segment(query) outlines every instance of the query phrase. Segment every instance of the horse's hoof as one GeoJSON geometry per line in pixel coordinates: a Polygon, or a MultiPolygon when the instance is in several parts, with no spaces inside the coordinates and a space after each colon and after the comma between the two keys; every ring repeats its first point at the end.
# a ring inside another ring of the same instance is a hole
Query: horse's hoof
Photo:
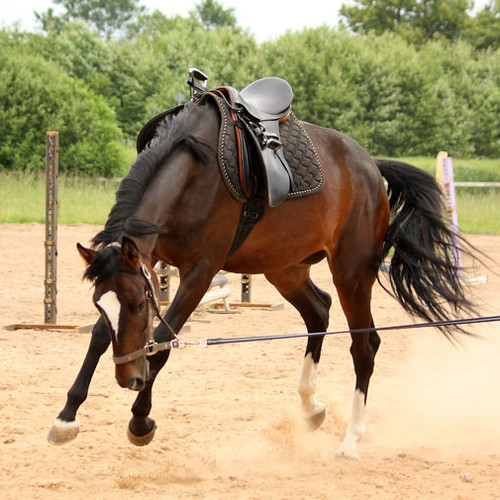
{"type": "Polygon", "coordinates": [[[133,445],[138,446],[145,446],[149,444],[153,440],[155,433],[157,427],[155,421],[152,419],[147,418],[148,422],[151,426],[151,429],[146,433],[140,436],[135,434],[131,431],[131,427],[132,421],[130,423],[127,430],[127,435],[128,439],[133,445]]]}
{"type": "Polygon", "coordinates": [[[358,461],[360,460],[359,456],[356,451],[352,451],[344,450],[341,448],[335,453],[335,458],[340,459],[342,459],[354,461],[358,461]]]}
{"type": "Polygon", "coordinates": [[[55,445],[62,445],[75,439],[79,432],[79,424],[76,420],[68,422],[60,419],[56,418],[50,431],[47,437],[48,442],[55,445]]]}
{"type": "Polygon", "coordinates": [[[357,451],[356,443],[344,440],[335,455],[336,458],[356,461],[360,460],[357,451]]]}
{"type": "Polygon", "coordinates": [[[313,431],[319,428],[322,424],[325,419],[326,415],[326,405],[322,403],[316,403],[316,406],[314,410],[306,415],[305,418],[306,423],[309,430],[313,431]]]}

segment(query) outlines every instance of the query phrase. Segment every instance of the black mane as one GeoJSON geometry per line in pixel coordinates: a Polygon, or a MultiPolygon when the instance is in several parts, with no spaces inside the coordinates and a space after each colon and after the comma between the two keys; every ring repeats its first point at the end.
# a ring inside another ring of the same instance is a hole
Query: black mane
{"type": "Polygon", "coordinates": [[[134,214],[141,200],[145,190],[165,158],[178,146],[182,144],[189,148],[198,159],[205,163],[209,160],[206,149],[211,147],[199,139],[192,135],[193,126],[201,120],[201,115],[206,109],[206,103],[195,105],[189,103],[175,115],[168,115],[159,125],[155,135],[148,146],[140,153],[126,176],[121,182],[116,195],[116,201],[109,214],[104,229],[94,236],[92,243],[93,248],[104,247],[114,242],[121,242],[122,236],[140,236],[161,233],[164,229],[150,222],[135,218],[134,214]]]}

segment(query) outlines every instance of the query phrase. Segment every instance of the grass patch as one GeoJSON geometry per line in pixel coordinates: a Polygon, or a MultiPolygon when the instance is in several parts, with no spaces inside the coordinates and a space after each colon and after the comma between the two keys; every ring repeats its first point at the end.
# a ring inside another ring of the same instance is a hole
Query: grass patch
{"type": "MultiPolygon", "coordinates": [[[[83,178],[60,176],[58,182],[58,222],[62,224],[83,223],[103,225],[107,218],[109,211],[115,200],[115,195],[118,185],[117,181],[88,178],[83,178]]],[[[46,185],[45,175],[33,173],[9,173],[1,172],[0,177],[0,198],[5,201],[0,205],[0,223],[29,223],[34,222],[45,223],[46,185]]]]}
{"type": "MultiPolygon", "coordinates": [[[[500,234],[500,188],[466,188],[456,187],[458,221],[461,232],[471,234],[500,234]]],[[[470,159],[452,158],[455,182],[500,182],[500,159],[470,159]]],[[[397,160],[412,164],[435,176],[437,159],[428,157],[410,157],[408,158],[397,158],[397,160]]]]}
{"type": "Polygon", "coordinates": [[[0,175],[0,197],[3,201],[0,205],[0,222],[24,223],[35,222],[45,222],[45,181],[41,176],[30,173],[6,173],[2,172],[0,175]]]}
{"type": "MultiPolygon", "coordinates": [[[[500,182],[500,159],[470,159],[452,158],[454,176],[455,182],[500,182]]],[[[396,158],[396,160],[412,164],[428,172],[434,176],[436,172],[436,159],[427,157],[411,157],[409,158],[396,158]]]]}
{"type": "MultiPolygon", "coordinates": [[[[60,175],[58,185],[58,197],[59,203],[58,222],[62,224],[83,223],[103,225],[115,200],[115,195],[118,185],[117,181],[60,175]]],[[[45,175],[40,173],[0,172],[0,196],[3,202],[0,206],[0,223],[45,223],[45,175]]],[[[457,188],[457,207],[460,231],[464,233],[481,234],[500,234],[500,189],[471,189],[457,188]]],[[[500,181],[500,159],[476,159],[470,160],[453,159],[456,181],[482,181],[487,182],[500,181]]],[[[434,175],[436,159],[424,157],[398,159],[416,165],[434,175]]],[[[130,147],[130,165],[135,160],[135,151],[130,147]]]]}
{"type": "Polygon", "coordinates": [[[109,212],[115,201],[115,195],[119,185],[118,181],[106,179],[70,178],[64,178],[59,184],[59,215],[58,219],[61,224],[68,224],[78,222],[91,224],[102,225],[106,222],[109,212]]]}
{"type": "Polygon", "coordinates": [[[458,225],[461,232],[471,234],[500,234],[500,189],[486,189],[468,190],[457,187],[457,205],[458,225]]]}

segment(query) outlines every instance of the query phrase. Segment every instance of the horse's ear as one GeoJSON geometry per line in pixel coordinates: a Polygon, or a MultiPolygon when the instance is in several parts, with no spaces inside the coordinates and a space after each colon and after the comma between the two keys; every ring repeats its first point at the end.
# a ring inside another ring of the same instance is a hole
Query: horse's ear
{"type": "Polygon", "coordinates": [[[80,254],[87,264],[88,265],[92,265],[95,261],[97,257],[97,253],[95,250],[86,248],[84,247],[79,243],[77,243],[77,249],[80,254]]]}
{"type": "Polygon", "coordinates": [[[122,256],[124,260],[128,265],[134,269],[139,270],[141,265],[140,255],[137,247],[133,240],[129,238],[124,236],[122,240],[122,256]]]}

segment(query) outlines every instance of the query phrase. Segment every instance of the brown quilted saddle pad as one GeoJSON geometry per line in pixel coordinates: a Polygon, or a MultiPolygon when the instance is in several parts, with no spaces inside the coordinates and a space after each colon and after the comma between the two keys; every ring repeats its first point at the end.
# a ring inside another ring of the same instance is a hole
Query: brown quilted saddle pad
{"type": "MultiPolygon", "coordinates": [[[[287,199],[297,198],[312,194],[320,190],[324,183],[324,175],[320,160],[313,143],[303,126],[294,113],[290,113],[287,119],[280,124],[280,136],[284,151],[285,158],[291,170],[293,179],[292,186],[287,199]]],[[[237,143],[229,109],[224,99],[211,94],[218,106],[221,114],[221,125],[219,135],[219,141],[218,154],[220,171],[227,188],[236,199],[242,202],[246,202],[248,198],[243,191],[240,180],[241,173],[238,163],[237,143]]]]}

